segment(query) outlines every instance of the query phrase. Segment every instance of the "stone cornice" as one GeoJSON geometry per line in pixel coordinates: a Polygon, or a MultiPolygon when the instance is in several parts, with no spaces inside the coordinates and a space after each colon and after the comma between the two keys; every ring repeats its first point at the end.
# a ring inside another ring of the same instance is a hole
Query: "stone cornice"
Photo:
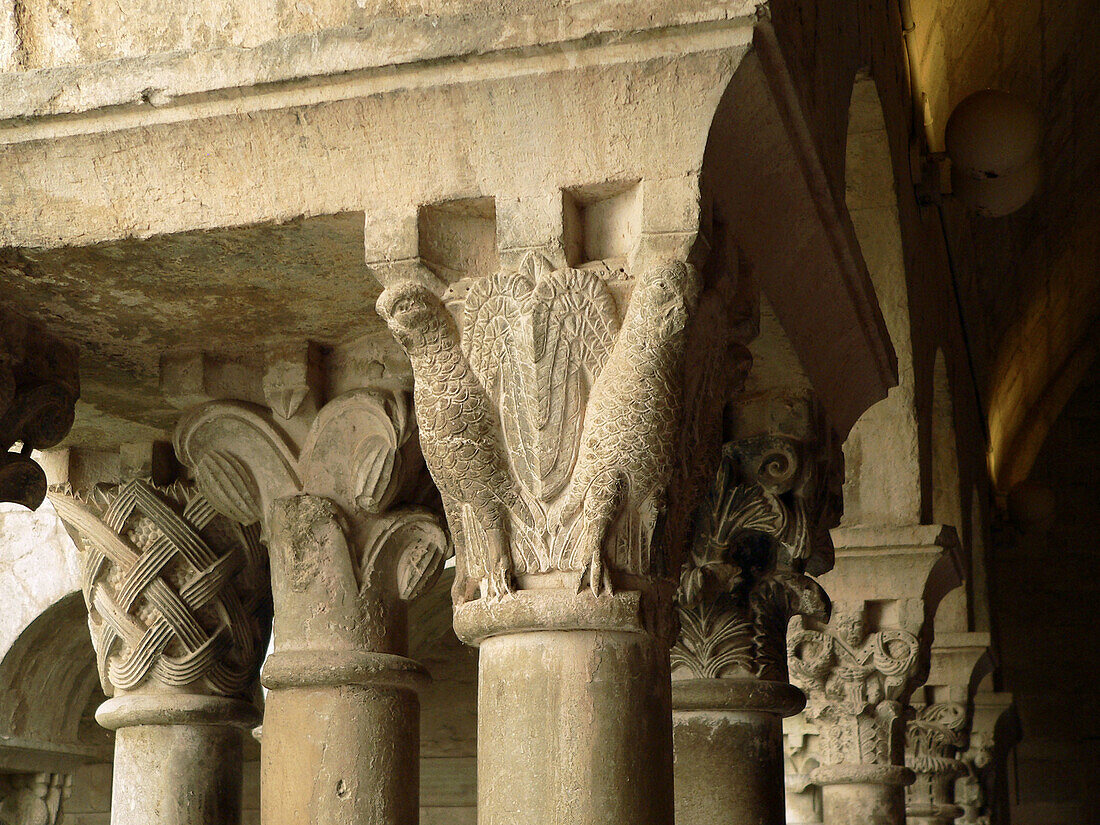
{"type": "Polygon", "coordinates": [[[410,17],[382,20],[360,30],[330,30],[272,41],[255,47],[166,54],[0,75],[0,144],[63,138],[200,119],[315,105],[403,89],[505,78],[720,49],[746,47],[750,40],[756,3],[742,2],[742,9],[709,2],[670,11],[663,20],[632,6],[605,0],[597,5],[617,7],[617,12],[589,9],[589,16],[571,16],[563,29],[559,15],[530,15],[507,27],[492,26],[472,15],[458,16],[441,24],[439,17],[410,17]]]}

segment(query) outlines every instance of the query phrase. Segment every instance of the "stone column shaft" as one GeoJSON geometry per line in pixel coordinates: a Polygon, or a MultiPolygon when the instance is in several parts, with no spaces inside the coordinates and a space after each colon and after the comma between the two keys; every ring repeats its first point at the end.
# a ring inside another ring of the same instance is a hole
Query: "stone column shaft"
{"type": "Polygon", "coordinates": [[[412,660],[398,656],[364,653],[342,656],[284,653],[271,656],[265,666],[263,679],[268,691],[264,724],[261,773],[263,785],[261,812],[265,823],[325,823],[332,825],[361,822],[380,823],[416,823],[419,815],[419,704],[416,691],[427,681],[426,671],[412,660]]]}
{"type": "Polygon", "coordinates": [[[815,778],[822,787],[824,822],[830,825],[900,825],[905,822],[905,786],[912,781],[912,775],[903,768],[899,770],[875,770],[864,772],[849,769],[842,775],[817,774],[815,778]]]}
{"type": "Polygon", "coordinates": [[[261,716],[252,704],[213,696],[166,696],[126,696],[108,700],[96,713],[97,722],[115,732],[111,818],[112,825],[136,825],[141,822],[163,825],[236,825],[241,821],[242,793],[243,737],[261,716]]]}
{"type": "Polygon", "coordinates": [[[784,825],[782,718],[800,709],[805,701],[800,691],[784,683],[725,679],[712,681],[676,681],[673,688],[677,824],[704,825],[715,821],[767,825],[784,825]]]}
{"type": "Polygon", "coordinates": [[[667,647],[644,632],[569,629],[521,632],[487,638],[480,646],[479,668],[478,767],[479,822],[489,825],[541,822],[575,825],[604,822],[667,825],[672,821],[672,754],[667,647]]]}

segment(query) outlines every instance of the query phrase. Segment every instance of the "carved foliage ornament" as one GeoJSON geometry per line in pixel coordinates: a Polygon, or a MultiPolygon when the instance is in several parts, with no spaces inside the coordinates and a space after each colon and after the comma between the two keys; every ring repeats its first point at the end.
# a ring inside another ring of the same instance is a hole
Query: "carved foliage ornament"
{"type": "Polygon", "coordinates": [[[993,762],[994,746],[992,731],[983,731],[972,729],[969,735],[966,749],[961,756],[961,763],[965,771],[959,777],[955,785],[955,800],[963,809],[964,813],[957,821],[962,825],[989,825],[990,820],[988,787],[995,772],[995,766],[993,762]]]}
{"type": "Polygon", "coordinates": [[[964,706],[957,703],[937,703],[916,708],[913,717],[906,725],[906,765],[917,774],[917,781],[907,789],[908,805],[929,808],[938,804],[951,804],[953,780],[967,773],[967,766],[955,755],[966,743],[967,714],[964,706]]]}
{"type": "Polygon", "coordinates": [[[647,577],[662,573],[650,545],[673,471],[683,411],[683,358],[688,318],[699,298],[699,273],[683,262],[671,262],[646,271],[636,281],[625,314],[620,311],[605,274],[590,269],[554,268],[543,256],[531,254],[518,271],[477,281],[457,307],[462,317],[461,329],[440,298],[418,283],[390,286],[378,300],[378,310],[410,357],[416,383],[415,399],[425,460],[441,492],[460,558],[455,597],[459,603],[472,597],[480,582],[489,597],[499,597],[513,589],[512,574],[576,571],[597,593],[610,586],[610,569],[647,577]]]}
{"type": "Polygon", "coordinates": [[[44,449],[55,445],[63,439],[73,424],[75,405],[79,392],[76,351],[12,316],[0,316],[0,501],[18,503],[35,510],[46,496],[46,478],[41,468],[29,457],[32,449],[44,449]],[[10,452],[15,443],[23,445],[20,453],[10,452]]]}
{"type": "Polygon", "coordinates": [[[698,679],[737,675],[787,681],[786,632],[792,615],[806,615],[823,622],[829,619],[830,602],[819,584],[803,573],[814,548],[813,537],[820,533],[812,528],[814,485],[796,440],[774,436],[763,436],[726,444],[713,489],[697,512],[691,550],[682,570],[678,599],[682,633],[672,652],[672,667],[698,679]]]}
{"type": "Polygon", "coordinates": [[[806,719],[819,721],[823,761],[828,764],[901,764],[903,740],[902,698],[917,670],[919,643],[914,635],[898,628],[867,633],[861,612],[835,614],[829,625],[821,630],[808,627],[801,617],[793,618],[788,634],[788,659],[791,681],[807,693],[806,719]]]}
{"type": "Polygon", "coordinates": [[[221,512],[245,524],[259,524],[265,535],[271,530],[271,511],[277,501],[304,493],[330,501],[349,534],[348,541],[356,547],[354,566],[359,592],[378,586],[409,599],[426,590],[439,574],[451,548],[436,516],[422,506],[392,507],[417,480],[416,471],[420,466],[412,414],[406,395],[355,389],[332,400],[319,411],[299,449],[263,408],[240,402],[212,402],[198,407],[183,418],[176,429],[175,449],[182,463],[189,466],[206,498],[221,512]]]}
{"type": "Polygon", "coordinates": [[[266,596],[266,557],[255,527],[243,527],[219,515],[208,501],[191,486],[179,482],[163,489],[137,479],[120,487],[95,491],[86,501],[65,490],[50,494],[61,518],[78,533],[82,544],[82,582],[102,685],[106,694],[163,688],[248,698],[265,644],[271,611],[266,596]]]}

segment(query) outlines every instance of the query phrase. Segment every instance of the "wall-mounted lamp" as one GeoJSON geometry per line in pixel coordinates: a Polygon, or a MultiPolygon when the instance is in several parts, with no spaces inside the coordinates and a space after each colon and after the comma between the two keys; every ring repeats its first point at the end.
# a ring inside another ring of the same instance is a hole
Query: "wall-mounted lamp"
{"type": "Polygon", "coordinates": [[[998,90],[988,89],[973,93],[958,104],[946,124],[945,137],[946,154],[951,160],[952,192],[978,214],[988,217],[1004,216],[1018,210],[1032,197],[1040,181],[1039,149],[1041,133],[1040,122],[1029,104],[1013,94],[998,90]]]}

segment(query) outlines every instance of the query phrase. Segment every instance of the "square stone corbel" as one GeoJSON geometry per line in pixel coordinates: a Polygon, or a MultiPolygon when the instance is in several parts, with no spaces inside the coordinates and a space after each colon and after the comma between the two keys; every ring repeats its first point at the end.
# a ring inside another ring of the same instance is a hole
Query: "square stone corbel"
{"type": "Polygon", "coordinates": [[[835,564],[833,570],[821,576],[820,581],[836,604],[858,606],[876,604],[884,613],[879,618],[884,626],[897,626],[919,636],[926,624],[930,627],[940,600],[963,581],[963,568],[957,534],[953,527],[945,525],[910,525],[837,528],[831,531],[835,550],[835,564]]]}

